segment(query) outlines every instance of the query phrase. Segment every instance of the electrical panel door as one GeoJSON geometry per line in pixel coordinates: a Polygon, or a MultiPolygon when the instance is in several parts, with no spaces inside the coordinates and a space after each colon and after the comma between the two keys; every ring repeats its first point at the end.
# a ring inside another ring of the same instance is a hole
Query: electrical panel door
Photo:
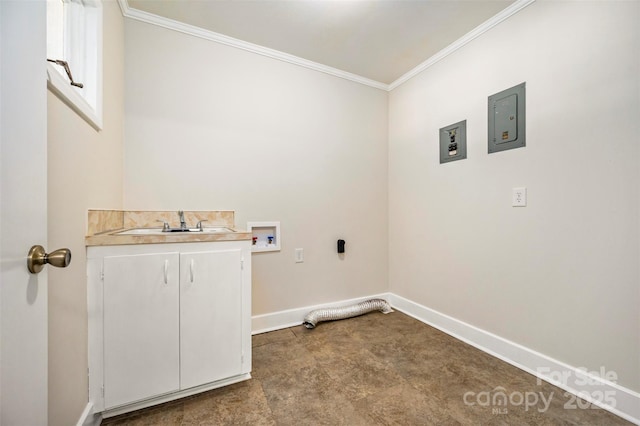
{"type": "Polygon", "coordinates": [[[525,83],[521,84],[493,95],[488,98],[488,152],[492,153],[526,146],[525,145],[525,83]]]}

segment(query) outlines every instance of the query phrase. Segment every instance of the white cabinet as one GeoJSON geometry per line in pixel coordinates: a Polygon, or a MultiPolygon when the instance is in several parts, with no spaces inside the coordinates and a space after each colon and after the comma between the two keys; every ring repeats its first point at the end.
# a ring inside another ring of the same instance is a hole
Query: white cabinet
{"type": "Polygon", "coordinates": [[[104,257],[104,391],[105,407],[109,408],[178,390],[180,377],[179,364],[179,298],[178,253],[163,253],[114,256],[104,257]]]}
{"type": "Polygon", "coordinates": [[[251,298],[251,245],[249,241],[227,241],[221,242],[183,243],[88,247],[88,279],[90,398],[96,412],[104,412],[108,416],[144,407],[250,378],[251,360],[251,298]]]}
{"type": "Polygon", "coordinates": [[[242,310],[241,276],[241,250],[234,250],[180,253],[181,276],[180,299],[180,387],[184,389],[240,374],[242,365],[242,332],[238,314],[242,310]]]}

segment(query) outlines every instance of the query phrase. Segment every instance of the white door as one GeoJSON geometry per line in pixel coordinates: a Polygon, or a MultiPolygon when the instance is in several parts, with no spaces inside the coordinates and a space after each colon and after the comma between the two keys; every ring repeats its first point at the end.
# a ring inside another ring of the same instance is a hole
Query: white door
{"type": "Polygon", "coordinates": [[[112,256],[104,258],[104,394],[105,408],[107,409],[178,390],[180,377],[179,344],[179,253],[162,253],[112,256]]]}
{"type": "Polygon", "coordinates": [[[32,245],[42,245],[46,250],[47,223],[46,118],[46,5],[44,1],[0,0],[0,247],[0,425],[45,425],[47,421],[47,267],[38,275],[29,274],[26,265],[26,255],[32,245]]]}
{"type": "Polygon", "coordinates": [[[186,253],[180,253],[180,336],[181,390],[207,383],[241,374],[242,370],[242,279],[241,262],[242,254],[240,249],[186,253]]]}

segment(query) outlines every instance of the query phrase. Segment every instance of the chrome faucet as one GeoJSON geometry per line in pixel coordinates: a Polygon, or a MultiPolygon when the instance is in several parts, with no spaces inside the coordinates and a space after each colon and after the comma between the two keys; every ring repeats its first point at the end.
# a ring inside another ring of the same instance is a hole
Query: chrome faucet
{"type": "Polygon", "coordinates": [[[181,210],[179,211],[178,211],[180,222],[180,229],[182,230],[186,230],[187,228],[187,224],[186,224],[184,216],[184,212],[181,210]]]}

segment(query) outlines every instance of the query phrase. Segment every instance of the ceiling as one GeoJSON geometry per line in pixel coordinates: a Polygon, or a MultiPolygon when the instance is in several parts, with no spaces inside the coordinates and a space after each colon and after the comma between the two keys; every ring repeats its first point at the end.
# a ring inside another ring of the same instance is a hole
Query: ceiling
{"type": "Polygon", "coordinates": [[[285,53],[385,84],[390,84],[448,46],[511,5],[514,0],[279,0],[128,0],[129,7],[285,53]]]}

